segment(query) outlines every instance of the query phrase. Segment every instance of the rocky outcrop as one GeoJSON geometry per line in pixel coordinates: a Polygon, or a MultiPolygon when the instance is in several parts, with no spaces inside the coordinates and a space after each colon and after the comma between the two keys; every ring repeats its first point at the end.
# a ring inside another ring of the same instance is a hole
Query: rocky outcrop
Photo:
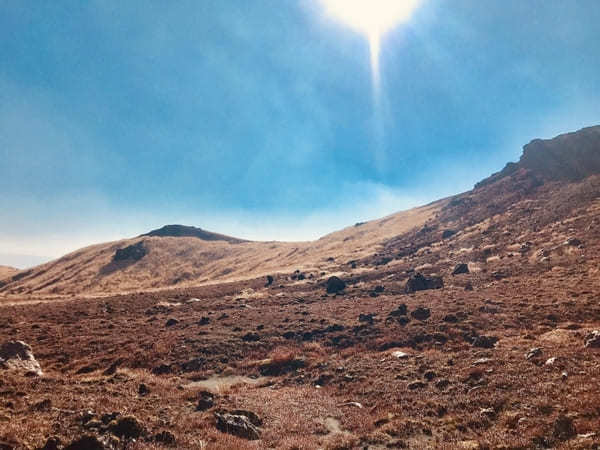
{"type": "Polygon", "coordinates": [[[518,163],[508,163],[503,170],[476,184],[475,188],[483,187],[524,169],[546,180],[578,181],[591,175],[600,173],[600,126],[595,126],[582,129],[575,132],[560,135],[552,139],[535,139],[523,147],[523,153],[518,163]]]}
{"type": "Polygon", "coordinates": [[[432,289],[439,289],[443,287],[444,283],[442,277],[433,277],[429,278],[424,276],[420,273],[418,273],[408,279],[405,288],[405,293],[412,293],[418,291],[432,289]]]}
{"type": "Polygon", "coordinates": [[[141,241],[121,249],[117,249],[113,257],[113,261],[117,262],[130,260],[133,261],[138,261],[144,257],[147,253],[147,250],[144,245],[144,241],[141,241]]]}
{"type": "Polygon", "coordinates": [[[3,344],[0,348],[0,369],[13,370],[22,371],[29,375],[40,376],[43,374],[42,370],[38,362],[34,356],[31,347],[23,341],[10,341],[3,344]]]}

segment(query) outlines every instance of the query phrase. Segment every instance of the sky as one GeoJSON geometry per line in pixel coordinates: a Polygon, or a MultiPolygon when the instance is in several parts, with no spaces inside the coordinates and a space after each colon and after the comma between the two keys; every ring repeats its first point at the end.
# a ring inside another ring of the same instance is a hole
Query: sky
{"type": "Polygon", "coordinates": [[[94,243],[134,236],[169,223],[183,223],[243,238],[262,240],[308,240],[358,222],[373,219],[471,189],[478,181],[519,158],[522,146],[535,138],[548,138],[600,122],[600,3],[596,0],[488,0],[422,0],[411,16],[380,37],[379,88],[374,90],[368,41],[364,35],[331,15],[321,0],[69,1],[0,0],[0,263],[24,268],[94,243]]]}

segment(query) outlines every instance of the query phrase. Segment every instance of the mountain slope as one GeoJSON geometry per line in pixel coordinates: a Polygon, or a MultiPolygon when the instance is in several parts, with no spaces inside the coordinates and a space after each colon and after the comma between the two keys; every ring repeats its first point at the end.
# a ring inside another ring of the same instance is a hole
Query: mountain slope
{"type": "Polygon", "coordinates": [[[20,273],[12,279],[0,284],[0,292],[4,294],[73,294],[77,293],[98,294],[201,284],[210,282],[243,279],[299,269],[317,272],[333,270],[342,262],[363,258],[375,252],[378,245],[388,239],[422,225],[438,211],[445,202],[441,201],[433,204],[341,230],[311,242],[250,242],[231,238],[227,241],[219,240],[205,240],[187,236],[179,237],[157,235],[152,232],[135,238],[91,246],[69,254],[57,260],[20,273]],[[130,252],[131,258],[119,256],[130,252]]]}
{"type": "Polygon", "coordinates": [[[267,275],[286,274],[301,270],[318,279],[332,273],[345,273],[350,276],[372,272],[378,267],[388,265],[407,270],[414,266],[433,273],[440,265],[440,261],[455,261],[458,256],[476,262],[487,262],[486,247],[503,242],[509,235],[531,249],[543,250],[549,242],[568,238],[565,232],[553,235],[546,229],[582,214],[593,214],[600,191],[600,127],[592,127],[546,140],[536,140],[525,146],[523,155],[518,163],[509,163],[504,170],[477,184],[473,190],[435,203],[341,230],[311,242],[251,242],[204,231],[199,228],[171,225],[131,239],[96,245],[79,250],[57,260],[17,274],[0,282],[0,293],[4,295],[33,295],[104,294],[197,285],[226,281],[246,280],[267,275]]]}

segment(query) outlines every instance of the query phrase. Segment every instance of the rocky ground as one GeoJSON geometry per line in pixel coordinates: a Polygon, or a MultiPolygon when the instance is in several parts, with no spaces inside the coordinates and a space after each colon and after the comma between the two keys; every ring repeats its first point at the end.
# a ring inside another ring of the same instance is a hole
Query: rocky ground
{"type": "Polygon", "coordinates": [[[283,449],[426,448],[457,449],[600,449],[600,176],[577,180],[548,180],[525,168],[517,168],[447,202],[427,223],[386,240],[368,255],[354,260],[332,260],[328,271],[298,271],[236,282],[97,298],[79,297],[42,301],[28,297],[0,302],[0,449],[135,449],[148,448],[283,449]]]}

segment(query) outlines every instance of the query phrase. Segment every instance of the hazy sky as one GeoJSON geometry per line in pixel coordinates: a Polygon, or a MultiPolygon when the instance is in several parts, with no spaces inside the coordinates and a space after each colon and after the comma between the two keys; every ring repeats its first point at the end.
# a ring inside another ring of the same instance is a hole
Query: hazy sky
{"type": "Polygon", "coordinates": [[[385,35],[381,43],[381,97],[375,100],[371,80],[368,43],[365,37],[326,14],[319,0],[69,1],[0,1],[0,264],[29,265],[88,244],[135,235],[168,223],[183,223],[250,239],[310,239],[336,229],[470,189],[474,183],[520,155],[522,145],[536,137],[548,137],[600,122],[600,1],[596,0],[424,0],[410,20],[385,35]]]}

